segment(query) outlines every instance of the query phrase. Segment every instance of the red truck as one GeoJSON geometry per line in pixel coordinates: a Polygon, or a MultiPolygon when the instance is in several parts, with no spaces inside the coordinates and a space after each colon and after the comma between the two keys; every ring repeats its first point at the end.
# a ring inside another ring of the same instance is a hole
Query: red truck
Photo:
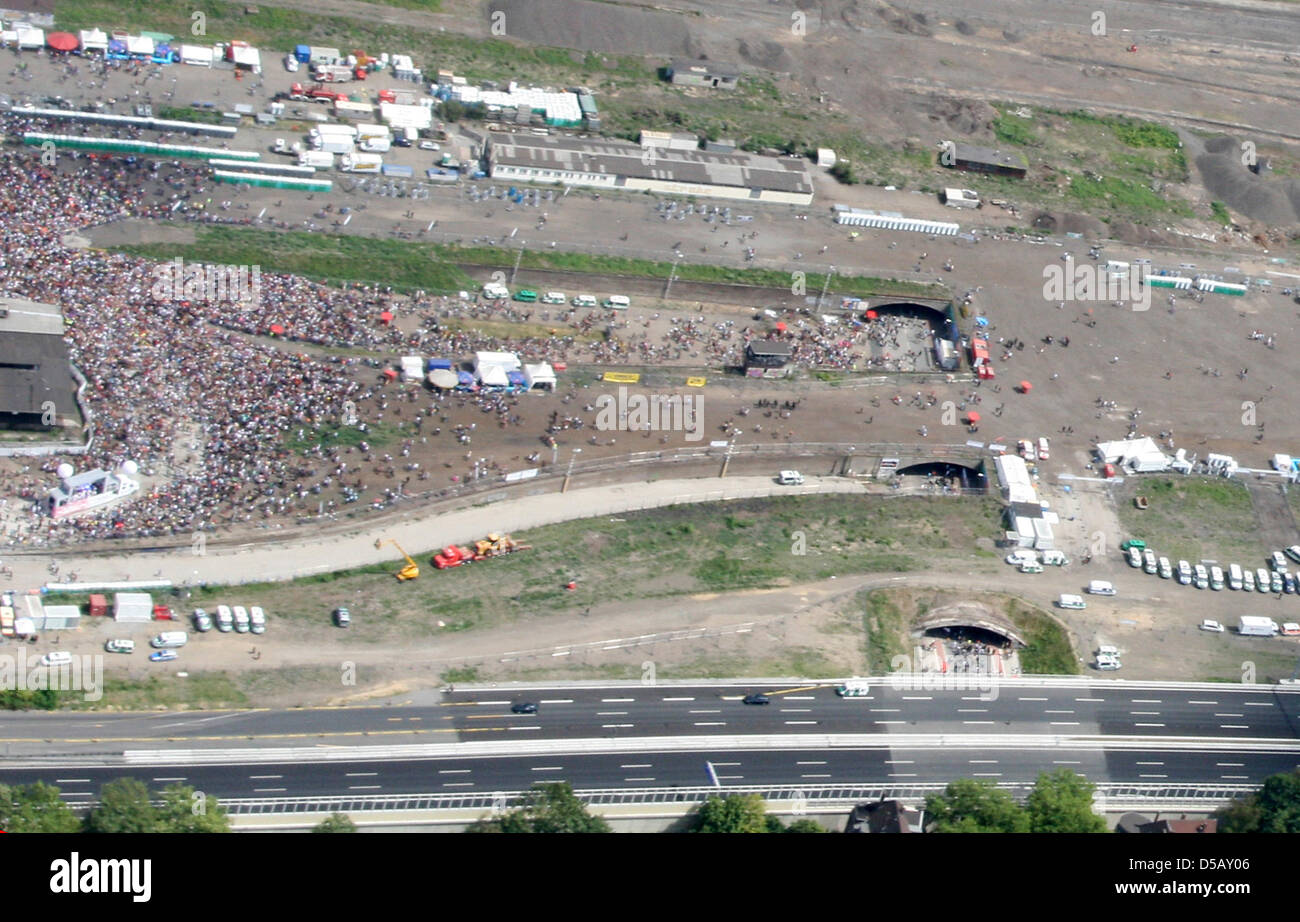
{"type": "Polygon", "coordinates": [[[445,569],[459,566],[473,562],[475,558],[474,552],[468,548],[449,545],[433,556],[433,563],[439,569],[445,569]]]}
{"type": "Polygon", "coordinates": [[[296,83],[291,86],[288,96],[289,100],[318,102],[332,104],[338,101],[348,101],[348,95],[344,92],[326,89],[323,85],[317,84],[305,89],[302,84],[296,83]]]}
{"type": "Polygon", "coordinates": [[[344,64],[326,64],[315,67],[315,76],[317,80],[336,83],[347,82],[354,80],[366,80],[367,72],[364,67],[354,67],[344,64]]]}

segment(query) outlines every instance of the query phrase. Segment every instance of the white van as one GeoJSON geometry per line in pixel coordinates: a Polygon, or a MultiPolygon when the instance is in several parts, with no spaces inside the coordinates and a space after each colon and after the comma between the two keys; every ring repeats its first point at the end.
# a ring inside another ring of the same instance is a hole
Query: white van
{"type": "Polygon", "coordinates": [[[1117,658],[1121,655],[1119,648],[1111,644],[1102,644],[1098,646],[1097,653],[1098,657],[1106,657],[1117,658]]]}
{"type": "Polygon", "coordinates": [[[498,283],[489,282],[483,285],[481,293],[484,300],[500,300],[508,298],[510,295],[508,288],[498,283]]]}
{"type": "Polygon", "coordinates": [[[791,470],[781,470],[778,475],[777,482],[783,485],[800,485],[804,483],[804,477],[800,472],[791,470]]]}
{"type": "Polygon", "coordinates": [[[1063,566],[1068,565],[1069,561],[1065,554],[1059,550],[1046,550],[1041,553],[1041,560],[1042,564],[1050,566],[1063,566]]]}
{"type": "Polygon", "coordinates": [[[1091,580],[1088,585],[1088,593],[1097,595],[1114,596],[1117,594],[1114,585],[1108,581],[1098,580],[1091,580]]]}
{"type": "Polygon", "coordinates": [[[1218,591],[1223,589],[1225,584],[1223,571],[1219,566],[1215,565],[1210,567],[1210,586],[1212,590],[1218,591]]]}
{"type": "Polygon", "coordinates": [[[842,685],[836,687],[835,691],[838,696],[843,697],[868,697],[870,694],[870,682],[860,679],[850,679],[842,685]]]}
{"type": "Polygon", "coordinates": [[[562,292],[551,291],[545,293],[541,299],[541,302],[547,304],[556,304],[563,305],[566,301],[566,295],[562,292]]]}
{"type": "Polygon", "coordinates": [[[236,632],[245,633],[249,631],[250,627],[250,619],[247,610],[242,606],[234,606],[233,611],[234,627],[236,632]]]}
{"type": "Polygon", "coordinates": [[[158,649],[183,647],[188,642],[188,636],[186,632],[182,631],[168,631],[156,635],[150,642],[151,646],[158,649]]]}
{"type": "Polygon", "coordinates": [[[53,651],[42,656],[39,662],[40,666],[55,667],[69,665],[72,663],[72,654],[65,651],[53,651]]]}
{"type": "Polygon", "coordinates": [[[574,297],[571,302],[572,306],[583,308],[593,308],[598,306],[598,301],[594,296],[590,295],[581,294],[574,297]]]}
{"type": "Polygon", "coordinates": [[[266,619],[264,611],[260,606],[252,606],[249,611],[251,632],[255,634],[261,634],[265,633],[266,627],[266,619]]]}
{"type": "Polygon", "coordinates": [[[1030,574],[1039,574],[1044,572],[1042,565],[1035,561],[1026,561],[1020,565],[1019,570],[1020,572],[1030,574]]]}
{"type": "Polygon", "coordinates": [[[1234,563],[1230,565],[1228,573],[1228,585],[1231,590],[1241,590],[1243,587],[1243,574],[1241,566],[1234,563]]]}
{"type": "Polygon", "coordinates": [[[216,611],[216,624],[220,632],[230,632],[233,628],[233,617],[230,607],[226,605],[218,605],[216,611]]]}
{"type": "Polygon", "coordinates": [[[618,295],[611,295],[602,303],[605,308],[613,310],[627,310],[630,306],[630,300],[626,296],[618,295]]]}
{"type": "Polygon", "coordinates": [[[1086,608],[1086,604],[1084,600],[1081,596],[1072,594],[1061,594],[1058,601],[1058,606],[1063,609],[1067,609],[1082,610],[1086,608]]]}

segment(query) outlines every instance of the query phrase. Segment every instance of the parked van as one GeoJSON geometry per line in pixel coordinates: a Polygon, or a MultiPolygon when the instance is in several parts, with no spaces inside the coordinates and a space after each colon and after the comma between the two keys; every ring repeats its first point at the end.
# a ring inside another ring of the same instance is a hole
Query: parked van
{"type": "Polygon", "coordinates": [[[486,300],[501,300],[509,297],[509,291],[505,286],[498,283],[488,283],[482,286],[482,297],[486,300]]]}
{"type": "Polygon", "coordinates": [[[250,617],[250,628],[252,633],[257,634],[265,633],[266,627],[266,619],[264,611],[260,606],[252,606],[249,611],[250,617]]]}
{"type": "Polygon", "coordinates": [[[1058,606],[1063,609],[1067,609],[1082,610],[1086,608],[1086,604],[1082,597],[1078,595],[1068,594],[1061,594],[1058,601],[1058,606]]]}
{"type": "Polygon", "coordinates": [[[218,605],[216,611],[216,623],[217,627],[220,632],[230,632],[233,628],[233,618],[231,610],[227,605],[218,605]]]}
{"type": "Polygon", "coordinates": [[[1218,565],[1210,567],[1210,585],[1211,589],[1217,591],[1223,589],[1225,584],[1223,571],[1218,565]]]}
{"type": "Polygon", "coordinates": [[[186,645],[188,638],[187,632],[181,631],[170,631],[157,634],[150,642],[151,646],[155,648],[177,648],[186,645]]]}
{"type": "Polygon", "coordinates": [[[541,299],[542,303],[563,305],[566,301],[566,297],[564,293],[551,291],[546,293],[541,299]]]}
{"type": "Polygon", "coordinates": [[[72,663],[72,654],[65,651],[56,651],[43,655],[38,663],[42,666],[55,667],[69,665],[72,663]]]}
{"type": "Polygon", "coordinates": [[[521,289],[513,295],[514,300],[522,302],[537,302],[539,297],[537,292],[529,289],[521,289]]]}
{"type": "Polygon", "coordinates": [[[1058,550],[1047,550],[1042,552],[1041,561],[1044,565],[1055,566],[1064,566],[1068,564],[1069,560],[1063,552],[1058,550]]]}
{"type": "Polygon", "coordinates": [[[247,610],[242,606],[234,606],[233,611],[234,627],[236,632],[245,633],[249,631],[250,625],[250,619],[247,610]]]}
{"type": "Polygon", "coordinates": [[[1111,644],[1102,644],[1098,646],[1097,655],[1106,657],[1117,658],[1121,655],[1118,647],[1111,644]]]}
{"type": "Polygon", "coordinates": [[[1195,584],[1197,589],[1203,590],[1209,587],[1210,583],[1209,578],[1209,573],[1206,567],[1201,564],[1197,564],[1194,569],[1195,577],[1195,584]]]}
{"type": "Polygon", "coordinates": [[[1020,565],[1019,570],[1021,573],[1036,574],[1044,572],[1042,565],[1034,561],[1026,561],[1020,565]]]}
{"type": "Polygon", "coordinates": [[[572,299],[571,304],[576,307],[589,308],[593,308],[598,306],[598,301],[594,296],[588,295],[577,295],[572,299]]]}
{"type": "Polygon", "coordinates": [[[1231,590],[1241,590],[1243,587],[1243,571],[1239,564],[1234,563],[1230,565],[1228,573],[1228,585],[1231,590]]]}
{"type": "Polygon", "coordinates": [[[603,306],[612,310],[627,310],[630,306],[630,299],[621,295],[612,295],[603,302],[603,306]]]}
{"type": "Polygon", "coordinates": [[[1098,580],[1092,580],[1088,585],[1088,593],[1097,595],[1114,596],[1117,594],[1114,585],[1108,581],[1098,580]]]}

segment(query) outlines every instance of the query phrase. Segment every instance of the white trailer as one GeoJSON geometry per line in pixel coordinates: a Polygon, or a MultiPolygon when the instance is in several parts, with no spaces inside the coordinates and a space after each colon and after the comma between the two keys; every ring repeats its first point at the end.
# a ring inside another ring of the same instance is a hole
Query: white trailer
{"type": "Polygon", "coordinates": [[[1278,624],[1270,618],[1259,616],[1241,616],[1238,629],[1238,634],[1248,636],[1265,636],[1269,637],[1276,636],[1280,630],[1278,624]]]}
{"type": "Polygon", "coordinates": [[[382,170],[383,158],[374,154],[360,153],[356,154],[344,154],[340,159],[339,169],[345,172],[373,174],[380,174],[382,170]]]}
{"type": "Polygon", "coordinates": [[[298,166],[311,167],[317,169],[332,169],[334,165],[334,154],[331,152],[321,150],[317,151],[304,151],[299,154],[298,159],[298,166]]]}

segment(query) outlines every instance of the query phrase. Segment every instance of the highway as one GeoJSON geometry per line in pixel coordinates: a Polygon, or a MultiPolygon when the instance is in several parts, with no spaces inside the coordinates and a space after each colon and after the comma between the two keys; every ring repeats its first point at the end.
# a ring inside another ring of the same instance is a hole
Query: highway
{"type": "Polygon", "coordinates": [[[0,719],[0,784],[44,780],[60,787],[69,803],[92,800],[105,780],[130,774],[156,787],[179,781],[223,799],[479,793],[522,790],[539,781],[568,781],[581,790],[747,785],[932,784],[969,776],[1004,782],[1031,782],[1040,771],[1069,766],[1094,781],[1115,784],[1260,784],[1268,775],[1300,766],[1300,688],[1061,679],[1009,681],[987,689],[905,689],[877,683],[865,698],[839,698],[830,685],[766,683],[568,685],[455,690],[434,703],[393,706],[117,715],[13,714],[0,719]],[[744,705],[740,699],[750,691],[766,692],[770,705],[744,705]],[[512,714],[512,702],[537,702],[537,714],[512,714]]]}

